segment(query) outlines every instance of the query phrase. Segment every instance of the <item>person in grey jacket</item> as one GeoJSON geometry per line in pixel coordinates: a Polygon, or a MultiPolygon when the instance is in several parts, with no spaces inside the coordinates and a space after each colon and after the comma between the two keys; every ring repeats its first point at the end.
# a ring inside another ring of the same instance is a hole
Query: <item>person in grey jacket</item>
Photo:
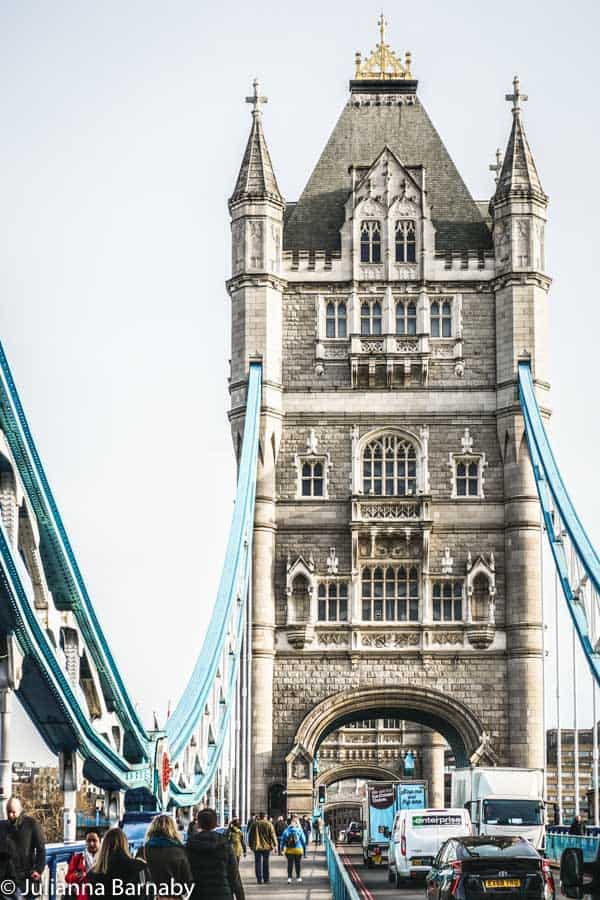
{"type": "Polygon", "coordinates": [[[45,842],[43,832],[38,822],[32,817],[25,814],[19,798],[12,795],[7,802],[7,819],[0,822],[0,849],[5,850],[8,854],[16,875],[16,885],[21,893],[31,893],[36,885],[41,879],[45,866],[45,842]]]}

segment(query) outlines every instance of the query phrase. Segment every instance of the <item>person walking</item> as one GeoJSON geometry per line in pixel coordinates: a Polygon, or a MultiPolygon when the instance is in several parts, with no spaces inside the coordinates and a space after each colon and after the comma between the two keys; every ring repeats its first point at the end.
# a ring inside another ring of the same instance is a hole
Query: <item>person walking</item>
{"type": "Polygon", "coordinates": [[[265,818],[265,812],[260,812],[258,818],[251,826],[248,836],[248,843],[255,856],[255,871],[257,884],[268,883],[270,879],[269,866],[270,853],[277,849],[278,842],[275,830],[271,822],[265,818]]]}
{"type": "Polygon", "coordinates": [[[227,833],[227,837],[233,850],[234,854],[239,865],[240,858],[247,855],[247,847],[241,827],[239,819],[233,818],[229,824],[227,833]]]}
{"type": "Polygon", "coordinates": [[[277,819],[275,823],[275,830],[277,838],[278,844],[278,855],[282,855],[283,849],[281,845],[281,835],[285,829],[286,825],[283,815],[280,815],[277,819]]]}
{"type": "Polygon", "coordinates": [[[571,835],[586,835],[586,827],[583,822],[581,815],[577,814],[573,819],[568,833],[571,835]]]}
{"type": "Polygon", "coordinates": [[[172,816],[166,814],[162,814],[155,817],[151,822],[146,834],[144,849],[144,857],[148,867],[150,878],[160,896],[182,896],[184,887],[192,884],[192,874],[187,854],[179,836],[178,828],[172,816]],[[163,885],[168,885],[171,893],[165,894],[163,885]]]}
{"type": "Polygon", "coordinates": [[[308,816],[303,816],[300,823],[305,835],[304,856],[306,857],[311,834],[312,828],[310,820],[308,816]]]}
{"type": "Polygon", "coordinates": [[[85,850],[81,852],[73,854],[70,859],[65,877],[65,882],[70,886],[68,890],[69,895],[74,896],[85,895],[85,890],[84,885],[88,884],[88,874],[91,868],[95,865],[100,847],[101,841],[100,835],[96,829],[90,829],[86,832],[85,839],[85,850]]]}
{"type": "Polygon", "coordinates": [[[200,811],[197,818],[199,829],[189,837],[186,848],[191,870],[193,889],[190,900],[246,900],[237,862],[232,848],[226,836],[217,831],[218,820],[216,812],[208,808],[200,811]]]}
{"type": "Polygon", "coordinates": [[[11,796],[7,802],[6,810],[8,818],[0,823],[0,843],[6,851],[15,873],[15,881],[17,889],[23,894],[29,895],[36,889],[41,879],[45,866],[45,840],[41,826],[34,817],[25,815],[19,797],[11,796]]]}
{"type": "Polygon", "coordinates": [[[149,872],[145,861],[141,858],[135,859],[130,854],[128,841],[124,832],[119,827],[113,827],[106,832],[103,839],[94,866],[88,871],[88,881],[92,887],[91,896],[97,894],[105,898],[122,898],[129,895],[137,897],[144,896],[149,880],[149,872]]]}
{"type": "Polygon", "coordinates": [[[306,843],[306,838],[297,816],[293,814],[291,821],[282,834],[281,840],[287,860],[288,883],[292,883],[292,874],[295,868],[296,882],[302,882],[301,871],[301,862],[306,843]]]}
{"type": "Polygon", "coordinates": [[[321,832],[321,820],[318,816],[314,819],[313,826],[313,840],[316,846],[322,845],[321,844],[322,837],[321,832]]]}

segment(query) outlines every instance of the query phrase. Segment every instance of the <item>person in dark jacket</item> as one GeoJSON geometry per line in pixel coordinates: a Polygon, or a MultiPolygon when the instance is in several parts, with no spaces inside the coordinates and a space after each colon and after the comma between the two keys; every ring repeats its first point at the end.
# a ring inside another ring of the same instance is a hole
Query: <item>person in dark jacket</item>
{"type": "MultiPolygon", "coordinates": [[[[173,896],[175,892],[168,894],[160,887],[166,885],[170,887],[176,884],[181,886],[192,885],[192,875],[186,851],[181,842],[176,824],[172,816],[165,814],[160,814],[153,819],[147,831],[144,849],[144,857],[147,863],[152,883],[156,886],[157,892],[163,896],[173,896]]],[[[179,890],[176,896],[183,896],[183,891],[179,890]]]]}
{"type": "Polygon", "coordinates": [[[286,827],[286,823],[283,816],[281,814],[277,819],[274,826],[278,842],[278,855],[282,855],[282,848],[280,839],[282,834],[286,827]]]}
{"type": "Polygon", "coordinates": [[[88,881],[92,886],[92,896],[95,889],[101,886],[98,892],[106,900],[110,900],[117,897],[121,900],[127,895],[127,887],[131,885],[135,886],[135,896],[140,897],[144,895],[144,885],[149,885],[149,873],[146,863],[143,859],[135,859],[131,857],[126,836],[120,828],[115,827],[108,830],[104,836],[97,860],[88,873],[88,881]]]}
{"type": "Polygon", "coordinates": [[[193,891],[190,900],[246,900],[236,859],[232,848],[226,836],[215,831],[218,821],[215,811],[211,809],[204,809],[197,815],[200,830],[191,835],[188,839],[186,847],[192,875],[193,891]]]}
{"type": "Polygon", "coordinates": [[[569,835],[586,835],[586,827],[583,822],[581,815],[576,815],[573,820],[569,829],[569,835]]]}
{"type": "Polygon", "coordinates": [[[15,873],[15,881],[18,888],[22,893],[31,893],[39,882],[45,867],[45,842],[43,832],[38,822],[33,817],[25,815],[19,798],[12,796],[7,802],[7,819],[0,823],[0,849],[7,851],[15,873]]]}

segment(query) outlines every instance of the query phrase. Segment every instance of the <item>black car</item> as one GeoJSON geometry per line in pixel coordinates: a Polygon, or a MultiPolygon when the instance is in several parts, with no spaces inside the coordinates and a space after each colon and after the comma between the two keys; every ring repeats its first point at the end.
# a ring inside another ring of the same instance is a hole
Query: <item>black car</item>
{"type": "Polygon", "coordinates": [[[427,900],[484,900],[495,900],[517,895],[524,900],[554,900],[554,884],[549,864],[527,840],[517,837],[495,836],[479,836],[449,839],[442,845],[426,878],[427,900]]]}

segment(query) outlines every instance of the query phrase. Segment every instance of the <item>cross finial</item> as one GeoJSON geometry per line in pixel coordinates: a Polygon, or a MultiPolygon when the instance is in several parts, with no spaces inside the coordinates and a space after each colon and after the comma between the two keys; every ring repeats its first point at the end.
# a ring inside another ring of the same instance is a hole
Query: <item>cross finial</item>
{"type": "Polygon", "coordinates": [[[268,102],[268,98],[265,96],[261,96],[259,92],[259,82],[257,78],[255,78],[253,84],[253,95],[245,98],[246,103],[250,103],[253,107],[252,111],[252,115],[256,117],[261,115],[260,105],[268,102]]]}
{"type": "Polygon", "coordinates": [[[505,94],[506,101],[511,101],[513,105],[512,109],[513,115],[519,115],[521,111],[521,101],[528,101],[528,96],[520,92],[520,82],[519,77],[515,74],[513,81],[513,94],[505,94]]]}
{"type": "Polygon", "coordinates": [[[503,156],[500,148],[497,148],[496,153],[496,159],[495,163],[489,165],[489,170],[495,172],[495,180],[496,184],[498,183],[503,163],[503,156]]]}

